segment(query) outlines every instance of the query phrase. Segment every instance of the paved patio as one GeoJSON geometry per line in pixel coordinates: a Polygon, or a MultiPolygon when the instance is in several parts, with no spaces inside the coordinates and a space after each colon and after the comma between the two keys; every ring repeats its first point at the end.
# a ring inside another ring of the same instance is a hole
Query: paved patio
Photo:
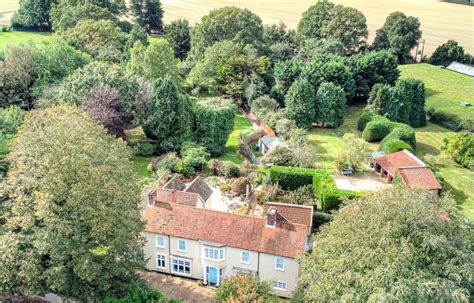
{"type": "Polygon", "coordinates": [[[140,275],[147,285],[149,287],[160,292],[166,297],[179,299],[186,303],[199,303],[214,302],[215,288],[209,287],[199,286],[196,280],[163,274],[156,272],[141,272],[140,275]]]}
{"type": "Polygon", "coordinates": [[[374,172],[365,172],[349,176],[345,176],[341,174],[336,174],[332,176],[336,184],[337,188],[346,190],[359,191],[377,191],[386,188],[392,187],[392,185],[385,182],[385,179],[379,176],[374,172]]]}

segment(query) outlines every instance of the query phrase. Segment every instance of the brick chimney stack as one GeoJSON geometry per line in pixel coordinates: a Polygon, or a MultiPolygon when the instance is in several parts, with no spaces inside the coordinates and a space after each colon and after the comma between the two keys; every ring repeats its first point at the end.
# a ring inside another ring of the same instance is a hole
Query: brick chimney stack
{"type": "Polygon", "coordinates": [[[173,180],[172,183],[171,198],[171,202],[173,203],[177,203],[177,193],[176,195],[177,188],[177,184],[175,180],[173,180]]]}

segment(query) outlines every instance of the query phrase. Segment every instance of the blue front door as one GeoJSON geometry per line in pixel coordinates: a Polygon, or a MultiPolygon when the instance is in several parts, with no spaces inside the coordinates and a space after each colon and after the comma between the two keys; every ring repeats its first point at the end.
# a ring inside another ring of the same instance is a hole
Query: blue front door
{"type": "Polygon", "coordinates": [[[213,267],[209,267],[209,281],[207,281],[211,284],[217,284],[218,280],[217,282],[218,276],[218,272],[217,268],[213,267]]]}

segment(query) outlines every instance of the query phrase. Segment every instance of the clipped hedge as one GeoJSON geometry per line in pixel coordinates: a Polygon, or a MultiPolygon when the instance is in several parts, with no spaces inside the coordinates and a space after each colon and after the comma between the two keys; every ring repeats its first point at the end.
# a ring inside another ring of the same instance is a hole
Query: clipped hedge
{"type": "Polygon", "coordinates": [[[298,189],[299,187],[312,184],[313,176],[315,170],[311,169],[301,168],[296,167],[276,166],[272,166],[269,172],[269,176],[272,183],[278,183],[285,190],[290,190],[292,191],[298,189]]]}
{"type": "Polygon", "coordinates": [[[391,121],[385,117],[367,112],[363,112],[358,122],[358,128],[364,127],[362,135],[363,139],[369,142],[380,141],[379,150],[383,151],[387,154],[402,150],[403,149],[407,149],[413,152],[416,147],[416,142],[415,131],[411,126],[401,123],[391,121]]]}
{"type": "Polygon", "coordinates": [[[322,210],[326,212],[333,210],[338,209],[343,199],[353,199],[360,196],[360,193],[347,190],[338,189],[334,181],[327,170],[307,169],[294,167],[272,166],[269,173],[271,182],[276,183],[278,182],[281,187],[286,190],[295,190],[302,186],[313,184],[313,187],[315,196],[320,202],[322,210]]]}
{"type": "Polygon", "coordinates": [[[315,191],[315,195],[320,202],[322,211],[327,212],[338,209],[343,199],[347,199],[351,200],[355,198],[360,197],[360,193],[355,192],[347,190],[338,189],[334,181],[328,172],[323,173],[319,173],[314,175],[313,180],[313,187],[315,191]]]}
{"type": "Polygon", "coordinates": [[[368,142],[372,142],[379,141],[386,137],[390,132],[390,128],[385,121],[381,121],[375,120],[377,121],[372,121],[366,124],[366,126],[362,134],[363,139],[368,142]]]}

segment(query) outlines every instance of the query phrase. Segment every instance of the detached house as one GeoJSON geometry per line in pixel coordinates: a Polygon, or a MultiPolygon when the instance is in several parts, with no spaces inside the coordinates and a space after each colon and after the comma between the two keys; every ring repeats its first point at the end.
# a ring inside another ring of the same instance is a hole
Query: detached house
{"type": "Polygon", "coordinates": [[[279,296],[288,297],[295,288],[299,274],[299,265],[294,259],[299,253],[310,250],[309,238],[312,222],[312,207],[274,203],[267,203],[263,217],[252,217],[223,212],[172,202],[161,202],[150,196],[151,201],[143,212],[143,218],[146,223],[144,234],[146,241],[144,251],[148,260],[146,266],[150,270],[203,280],[206,284],[218,286],[223,278],[231,276],[236,273],[248,273],[273,283],[273,291],[279,296]]]}

